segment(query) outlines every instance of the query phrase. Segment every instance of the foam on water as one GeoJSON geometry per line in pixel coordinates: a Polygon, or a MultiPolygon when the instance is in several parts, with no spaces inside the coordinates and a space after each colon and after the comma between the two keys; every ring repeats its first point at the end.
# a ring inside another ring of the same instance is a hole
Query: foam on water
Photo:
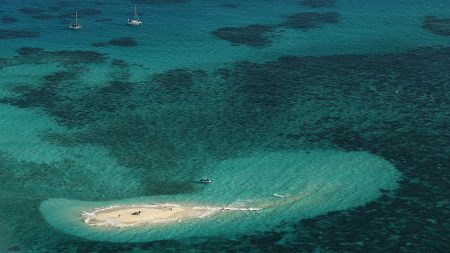
{"type": "Polygon", "coordinates": [[[93,240],[118,242],[133,241],[147,241],[202,236],[218,236],[254,233],[273,229],[282,222],[293,221],[326,213],[331,211],[342,210],[362,205],[380,196],[380,189],[391,190],[395,189],[400,175],[393,165],[380,157],[364,152],[347,152],[332,150],[316,150],[312,151],[263,152],[244,157],[229,159],[211,165],[204,169],[198,177],[207,176],[213,178],[214,182],[209,185],[204,185],[196,192],[185,194],[145,197],[114,201],[94,202],[63,199],[50,199],[43,202],[40,207],[41,213],[52,226],[66,233],[93,240]],[[91,227],[81,221],[82,212],[115,205],[165,203],[173,203],[205,206],[209,205],[222,206],[263,208],[256,212],[232,212],[197,220],[185,221],[179,223],[147,227],[128,228],[124,229],[91,227]]]}

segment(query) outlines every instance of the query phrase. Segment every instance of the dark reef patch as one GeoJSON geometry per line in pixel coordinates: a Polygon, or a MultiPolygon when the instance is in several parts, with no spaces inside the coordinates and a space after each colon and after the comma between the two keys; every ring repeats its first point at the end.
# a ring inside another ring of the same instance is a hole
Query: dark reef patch
{"type": "Polygon", "coordinates": [[[256,24],[243,27],[224,27],[213,31],[212,34],[217,37],[221,39],[225,40],[229,42],[233,45],[245,45],[253,47],[263,47],[271,45],[271,40],[269,35],[273,30],[272,26],[256,24]]]}
{"type": "Polygon", "coordinates": [[[313,8],[326,7],[332,7],[335,5],[336,1],[337,0],[301,0],[300,3],[305,6],[313,8]]]}
{"type": "Polygon", "coordinates": [[[59,71],[49,75],[44,76],[44,78],[43,78],[46,82],[56,84],[70,80],[73,80],[77,78],[78,76],[78,72],[73,70],[69,71],[59,71]]]}
{"type": "Polygon", "coordinates": [[[190,90],[195,83],[205,79],[208,75],[205,71],[201,70],[192,70],[184,68],[178,69],[172,69],[165,72],[156,74],[152,76],[150,83],[166,94],[171,98],[174,99],[180,98],[189,94],[190,90]]]}
{"type": "Polygon", "coordinates": [[[99,90],[98,94],[101,95],[107,96],[116,95],[118,96],[123,95],[128,95],[131,93],[132,89],[132,84],[123,82],[113,81],[108,85],[101,88],[99,90]]]}
{"type": "Polygon", "coordinates": [[[297,92],[298,86],[295,75],[285,75],[286,71],[281,64],[272,62],[263,65],[247,61],[243,61],[234,64],[233,68],[221,69],[218,72],[221,76],[230,86],[230,91],[234,94],[232,97],[233,99],[237,98],[244,99],[246,103],[254,105],[259,110],[266,112],[267,114],[274,113],[278,110],[283,103],[289,101],[297,92]],[[280,82],[280,78],[284,81],[280,82]],[[284,97],[284,101],[280,99],[284,97]]]}
{"type": "Polygon", "coordinates": [[[12,92],[22,94],[27,93],[31,91],[32,91],[33,88],[31,86],[27,85],[18,85],[16,86],[15,86],[10,89],[12,92]]]}
{"type": "Polygon", "coordinates": [[[302,13],[297,13],[286,17],[286,21],[280,24],[280,26],[293,29],[300,29],[305,30],[319,27],[325,24],[330,24],[337,23],[341,14],[334,12],[316,13],[318,12],[300,12],[302,13]]]}
{"type": "MultiPolygon", "coordinates": [[[[122,60],[117,59],[113,59],[111,62],[112,71],[110,75],[113,81],[111,84],[123,84],[132,76],[131,67],[128,63],[122,60]]],[[[128,88],[129,87],[131,85],[127,84],[128,88]]]]}
{"type": "Polygon", "coordinates": [[[119,38],[113,39],[108,42],[95,42],[91,43],[91,46],[96,47],[105,47],[111,45],[121,47],[134,47],[138,45],[136,40],[134,38],[130,37],[123,37],[119,38]]]}
{"type": "MultiPolygon", "coordinates": [[[[16,106],[22,108],[37,108],[42,110],[54,117],[62,125],[70,127],[81,126],[95,121],[104,116],[103,113],[112,113],[121,107],[127,108],[128,104],[127,97],[132,90],[132,84],[123,82],[115,81],[108,83],[106,86],[94,89],[84,89],[77,87],[79,77],[86,71],[85,67],[72,66],[66,70],[57,72],[44,76],[40,86],[36,87],[26,87],[22,88],[16,86],[19,96],[2,98],[0,102],[16,106]]],[[[125,72],[125,79],[128,77],[125,72]]]]}
{"type": "Polygon", "coordinates": [[[10,246],[8,249],[8,251],[15,251],[13,252],[21,251],[21,249],[19,245],[12,245],[14,246],[10,246]]]}
{"type": "Polygon", "coordinates": [[[17,51],[19,55],[23,56],[27,56],[36,54],[41,53],[45,50],[41,48],[29,47],[23,47],[17,50],[17,51]]]}
{"type": "Polygon", "coordinates": [[[125,47],[133,47],[137,46],[137,43],[135,39],[131,37],[123,37],[119,38],[110,40],[110,42],[109,43],[114,46],[125,47]]]}
{"type": "Polygon", "coordinates": [[[114,66],[120,67],[122,68],[130,66],[128,64],[128,63],[125,62],[125,61],[117,59],[114,59],[111,61],[111,65],[114,66]]]}
{"type": "Polygon", "coordinates": [[[19,11],[25,14],[34,15],[39,15],[46,11],[45,10],[37,8],[31,7],[24,7],[20,9],[19,10],[19,11]]]}
{"type": "MultiPolygon", "coordinates": [[[[84,95],[85,90],[77,87],[78,79],[87,69],[84,64],[97,64],[105,62],[106,58],[104,55],[93,51],[47,51],[37,48],[22,48],[18,50],[19,56],[5,60],[7,65],[34,64],[53,63],[57,62],[61,64],[61,67],[67,67],[65,70],[57,71],[52,74],[46,75],[42,77],[41,85],[30,87],[26,85],[21,88],[20,85],[15,87],[15,92],[19,96],[1,98],[0,102],[10,104],[22,108],[38,108],[57,118],[59,122],[65,122],[65,125],[72,126],[88,122],[97,118],[82,112],[83,106],[91,106],[83,103],[83,99],[76,97],[72,99],[81,101],[74,103],[67,94],[79,94],[84,95]]],[[[102,111],[101,106],[93,106],[93,110],[97,110],[102,111]]],[[[99,103],[103,102],[103,99],[98,99],[99,103]]]]}
{"type": "Polygon", "coordinates": [[[60,62],[65,65],[75,65],[85,63],[96,63],[94,64],[102,63],[106,61],[107,57],[103,54],[93,51],[73,50],[75,51],[65,50],[58,51],[45,51],[40,54],[40,56],[45,57],[54,61],[60,62]]]}
{"type": "MultiPolygon", "coordinates": [[[[62,82],[67,82],[67,80],[63,81],[59,78],[68,74],[64,73],[50,76],[50,78],[44,81],[48,82],[42,86],[24,92],[19,97],[9,98],[1,98],[0,102],[10,104],[22,108],[38,108],[43,110],[52,116],[56,118],[57,122],[63,125],[70,127],[82,126],[88,123],[92,123],[100,118],[103,112],[115,112],[117,106],[122,106],[118,102],[119,98],[113,99],[115,95],[107,92],[108,90],[92,94],[88,94],[84,91],[78,91],[82,97],[77,97],[71,98],[65,93],[75,92],[62,82]],[[105,97],[100,97],[102,95],[105,97]]],[[[116,86],[115,91],[120,90],[116,86]]],[[[113,88],[108,89],[113,91],[113,88]]],[[[125,89],[122,94],[126,92],[125,89]]]]}
{"type": "Polygon", "coordinates": [[[426,17],[425,17],[422,23],[422,26],[429,31],[435,34],[445,36],[450,36],[450,18],[441,18],[433,16],[428,16],[426,17]]]}
{"type": "Polygon", "coordinates": [[[222,6],[229,9],[235,9],[239,7],[240,5],[236,3],[223,3],[222,6]]]}
{"type": "Polygon", "coordinates": [[[31,108],[35,107],[42,108],[48,107],[49,108],[56,105],[56,103],[60,101],[56,94],[56,90],[49,87],[40,87],[32,89],[23,93],[22,93],[20,97],[8,98],[0,98],[0,102],[16,106],[20,108],[31,108]]]}
{"type": "Polygon", "coordinates": [[[96,1],[95,4],[96,5],[100,6],[102,5],[106,5],[109,3],[106,2],[96,1]]]}
{"type": "Polygon", "coordinates": [[[5,24],[9,24],[17,22],[17,19],[16,18],[4,15],[4,17],[3,15],[0,19],[0,22],[5,24]]]}
{"type": "Polygon", "coordinates": [[[185,69],[172,69],[165,72],[161,74],[157,74],[153,76],[153,82],[156,82],[164,86],[172,86],[183,87],[192,85],[193,81],[193,78],[194,74],[188,69],[183,68],[185,69]]]}
{"type": "Polygon", "coordinates": [[[285,28],[303,30],[307,30],[321,27],[323,25],[337,23],[341,14],[334,12],[326,12],[322,13],[316,12],[302,12],[287,16],[285,21],[281,23],[272,25],[256,24],[250,25],[243,27],[225,27],[217,29],[210,33],[218,38],[228,41],[234,46],[241,45],[245,45],[257,48],[266,47],[271,45],[272,39],[275,35],[275,28],[285,28]]]}
{"type": "Polygon", "coordinates": [[[155,4],[178,3],[183,3],[187,1],[188,0],[135,0],[135,3],[140,4],[155,4]]]}
{"type": "Polygon", "coordinates": [[[44,52],[44,50],[43,48],[35,47],[22,47],[16,50],[19,55],[23,56],[27,56],[35,54],[38,54],[44,52]]]}
{"type": "Polygon", "coordinates": [[[28,38],[39,37],[40,35],[40,33],[35,31],[19,30],[12,30],[0,29],[0,40],[16,39],[21,38],[28,38]]]}
{"type": "Polygon", "coordinates": [[[33,15],[32,17],[33,19],[42,20],[46,20],[54,18],[54,16],[46,14],[42,14],[40,15],[33,15]]]}
{"type": "MultiPolygon", "coordinates": [[[[168,241],[117,244],[89,241],[60,234],[19,242],[24,251],[37,245],[46,245],[39,252],[130,252],[136,249],[158,252],[184,252],[187,248],[208,252],[312,252],[316,251],[343,252],[413,252],[448,252],[450,205],[448,198],[450,179],[450,155],[448,145],[450,134],[449,89],[450,47],[423,48],[406,52],[368,55],[340,55],[313,57],[284,56],[276,60],[260,63],[241,61],[226,66],[213,73],[187,69],[176,69],[154,75],[141,82],[108,82],[104,86],[86,89],[73,86],[77,78],[67,81],[58,78],[66,74],[56,73],[45,77],[32,92],[25,90],[11,97],[4,98],[1,102],[21,102],[14,105],[32,105],[43,109],[61,125],[79,127],[74,134],[48,134],[44,139],[64,146],[95,145],[106,149],[117,162],[139,176],[139,191],[123,191],[104,187],[72,160],[50,165],[22,163],[0,156],[0,179],[11,192],[27,191],[40,198],[74,196],[85,199],[95,196],[100,199],[159,194],[169,194],[193,191],[195,186],[186,182],[172,181],[174,176],[189,179],[198,174],[196,170],[204,165],[204,157],[215,161],[263,150],[291,150],[311,148],[369,152],[380,156],[392,163],[403,175],[396,193],[383,191],[380,198],[364,206],[348,210],[334,212],[288,224],[279,224],[286,232],[269,231],[246,236],[206,238],[202,240],[168,241]],[[36,189],[36,183],[56,190],[50,197],[47,190],[36,189]]],[[[33,62],[37,59],[50,57],[45,50],[28,56],[18,56],[12,60],[22,62],[33,62]]],[[[111,68],[128,69],[128,64],[119,60],[111,60],[111,68]]],[[[31,203],[28,199],[14,206],[15,210],[37,210],[38,203],[32,208],[24,208],[22,204],[31,203]]],[[[27,233],[31,227],[19,224],[14,227],[16,234],[27,233]]]]}
{"type": "Polygon", "coordinates": [[[8,66],[8,60],[4,58],[0,58],[0,69],[4,67],[8,66]]]}

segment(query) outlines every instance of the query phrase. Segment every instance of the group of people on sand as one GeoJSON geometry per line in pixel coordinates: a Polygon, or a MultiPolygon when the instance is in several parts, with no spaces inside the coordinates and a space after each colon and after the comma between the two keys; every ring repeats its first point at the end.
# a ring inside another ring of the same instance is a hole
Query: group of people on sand
{"type": "MultiPolygon", "coordinates": [[[[135,211],[137,212],[132,212],[131,215],[140,215],[141,213],[141,211],[135,211]]],[[[174,209],[170,208],[169,208],[165,206],[164,206],[164,209],[168,210],[167,209],[171,211],[174,209]]],[[[118,216],[119,217],[121,217],[120,213],[118,216]]]]}

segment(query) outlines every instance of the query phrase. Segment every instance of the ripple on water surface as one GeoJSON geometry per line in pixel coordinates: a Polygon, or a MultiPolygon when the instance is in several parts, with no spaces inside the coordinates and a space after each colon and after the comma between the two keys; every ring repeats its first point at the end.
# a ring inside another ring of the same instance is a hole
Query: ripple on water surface
{"type": "Polygon", "coordinates": [[[396,188],[400,175],[391,163],[378,156],[365,152],[347,152],[331,150],[312,150],[310,151],[268,152],[256,153],[250,156],[228,159],[208,166],[202,173],[214,179],[214,182],[193,193],[161,196],[151,196],[124,200],[97,202],[93,202],[63,199],[49,199],[41,204],[40,209],[47,222],[56,228],[67,233],[93,240],[118,242],[133,241],[148,241],[200,236],[218,236],[254,233],[274,229],[281,223],[314,216],[332,211],[342,210],[362,205],[379,197],[381,189],[392,190],[396,188]],[[166,202],[195,205],[226,205],[264,208],[257,212],[234,212],[219,214],[212,217],[170,224],[147,227],[126,228],[124,229],[91,227],[81,221],[81,212],[113,205],[152,203],[168,203],[166,202]]]}

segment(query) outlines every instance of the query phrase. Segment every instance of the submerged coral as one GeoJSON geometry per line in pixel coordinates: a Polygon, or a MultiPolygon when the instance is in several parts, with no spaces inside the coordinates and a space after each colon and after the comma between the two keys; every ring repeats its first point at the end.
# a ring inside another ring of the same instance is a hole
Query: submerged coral
{"type": "Polygon", "coordinates": [[[153,82],[154,81],[163,85],[164,86],[176,86],[180,87],[184,86],[188,86],[192,85],[194,76],[194,73],[188,69],[172,69],[160,74],[156,74],[153,78],[153,82]]]}
{"type": "Polygon", "coordinates": [[[225,27],[217,29],[212,32],[213,35],[221,39],[228,41],[234,45],[240,45],[242,44],[254,47],[263,47],[267,46],[271,44],[271,40],[269,35],[273,30],[271,26],[266,25],[254,24],[255,25],[250,25],[243,27],[225,27]]]}
{"type": "Polygon", "coordinates": [[[130,37],[123,37],[119,38],[113,39],[108,42],[94,42],[90,44],[94,47],[105,47],[111,45],[121,47],[133,47],[137,46],[137,42],[134,38],[130,37]]]}
{"type": "Polygon", "coordinates": [[[19,11],[25,14],[36,15],[41,14],[46,11],[43,9],[32,7],[22,7],[19,11]]]}
{"type": "Polygon", "coordinates": [[[239,7],[240,5],[236,3],[223,3],[222,6],[229,9],[235,9],[239,7]]]}
{"type": "Polygon", "coordinates": [[[1,23],[8,24],[17,22],[17,19],[16,18],[4,15],[4,16],[1,17],[0,20],[1,23]]]}
{"type": "Polygon", "coordinates": [[[266,47],[271,45],[275,32],[276,28],[286,28],[303,30],[307,30],[321,27],[322,25],[336,23],[337,23],[341,14],[334,12],[327,12],[323,13],[315,12],[302,12],[287,16],[285,21],[278,24],[269,25],[261,24],[255,24],[242,27],[225,27],[217,29],[211,32],[212,35],[229,42],[233,45],[245,45],[257,48],[266,47]]]}
{"type": "Polygon", "coordinates": [[[105,62],[107,58],[105,54],[102,54],[95,51],[90,51],[76,50],[72,51],[68,50],[52,51],[47,51],[41,48],[29,47],[23,47],[17,50],[19,56],[7,59],[3,59],[3,66],[12,66],[24,64],[43,64],[47,63],[56,62],[63,64],[64,66],[73,65],[79,65],[84,63],[91,64],[97,63],[101,63],[105,62]]]}
{"type": "MultiPolygon", "coordinates": [[[[186,69],[171,70],[137,82],[107,82],[100,87],[71,89],[70,81],[54,86],[56,74],[38,80],[31,93],[27,89],[4,98],[1,102],[16,106],[27,105],[31,108],[41,109],[63,126],[74,126],[77,132],[46,136],[54,143],[70,146],[83,145],[103,147],[121,165],[136,173],[140,191],[149,195],[184,193],[196,190],[189,181],[170,184],[172,177],[191,178],[209,157],[213,161],[232,156],[243,156],[255,150],[289,150],[322,147],[347,150],[363,150],[384,157],[403,173],[404,178],[396,195],[384,190],[380,199],[365,206],[345,211],[331,213],[290,224],[279,224],[293,229],[288,233],[282,233],[277,230],[235,238],[208,238],[207,242],[192,241],[193,247],[216,251],[225,247],[231,251],[236,250],[237,245],[243,250],[295,252],[301,243],[315,240],[301,245],[307,251],[315,251],[318,247],[338,252],[353,251],[388,251],[404,244],[404,251],[426,251],[433,248],[443,251],[447,246],[445,241],[436,240],[445,229],[439,221],[445,221],[449,215],[447,190],[449,183],[448,157],[447,153],[450,115],[448,111],[450,78],[447,70],[450,63],[450,48],[424,48],[398,53],[367,55],[340,55],[313,57],[286,56],[273,61],[258,63],[245,61],[230,64],[215,72],[205,72],[186,69]],[[410,245],[405,245],[403,238],[418,238],[410,245]],[[423,219],[418,213],[426,215],[430,220],[423,219]],[[347,244],[355,239],[359,243],[347,244]],[[401,233],[401,238],[391,237],[401,233]]],[[[151,252],[171,248],[181,251],[187,246],[177,240],[151,243],[114,245],[114,250],[131,251],[135,246],[151,252]]],[[[113,249],[107,244],[81,240],[72,244],[77,251],[105,251],[113,249]]],[[[16,64],[34,62],[42,58],[57,57],[46,51],[5,59],[16,64]]],[[[68,245],[55,240],[53,247],[56,251],[64,251],[68,245]]],[[[113,61],[111,68],[128,68],[124,62],[113,61]]],[[[28,230],[28,226],[16,227],[18,233],[28,230]]],[[[45,171],[45,180],[52,175],[50,171],[45,171]]],[[[22,176],[16,187],[27,180],[22,176]]],[[[134,196],[135,192],[119,193],[134,196]]],[[[12,185],[14,180],[4,180],[12,185]]],[[[99,54],[104,62],[106,56],[99,54]]],[[[59,172],[54,176],[65,176],[59,172]]]]}
{"type": "Polygon", "coordinates": [[[137,46],[137,43],[135,39],[131,37],[123,37],[119,38],[110,40],[109,44],[114,45],[112,46],[127,47],[133,47],[137,46]]]}
{"type": "Polygon", "coordinates": [[[46,14],[42,14],[38,15],[33,15],[32,18],[40,20],[46,20],[54,18],[54,16],[46,14]]]}
{"type": "Polygon", "coordinates": [[[314,8],[325,7],[332,7],[335,5],[336,1],[337,0],[301,0],[300,3],[305,6],[314,8]]]}
{"type": "Polygon", "coordinates": [[[41,48],[29,47],[23,47],[17,50],[18,54],[22,56],[26,56],[40,53],[44,51],[45,50],[41,48]]]}
{"type": "Polygon", "coordinates": [[[188,0],[136,0],[135,2],[138,4],[156,4],[173,3],[183,3],[187,1],[188,0]]]}
{"type": "Polygon", "coordinates": [[[21,38],[28,38],[39,37],[40,35],[40,33],[35,31],[21,30],[14,30],[0,29],[0,40],[16,39],[21,38]]]}
{"type": "Polygon", "coordinates": [[[449,36],[450,36],[450,18],[441,18],[433,16],[428,16],[424,18],[422,25],[424,28],[433,33],[438,35],[449,36]]]}

